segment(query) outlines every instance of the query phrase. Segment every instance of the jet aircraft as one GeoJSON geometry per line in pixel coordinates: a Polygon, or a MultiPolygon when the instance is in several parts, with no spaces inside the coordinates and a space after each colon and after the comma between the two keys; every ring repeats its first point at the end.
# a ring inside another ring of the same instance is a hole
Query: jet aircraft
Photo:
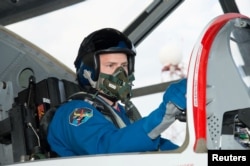
{"type": "MultiPolygon", "coordinates": [[[[10,14],[2,14],[0,32],[0,48],[1,52],[0,73],[0,165],[23,165],[38,166],[53,165],[57,166],[73,164],[100,165],[104,163],[108,165],[152,165],[157,163],[180,166],[208,165],[208,150],[250,150],[250,36],[250,17],[240,13],[235,0],[219,0],[224,13],[208,21],[207,26],[203,29],[192,50],[186,76],[188,80],[187,91],[187,107],[186,114],[176,120],[185,123],[185,137],[180,147],[173,151],[108,154],[88,156],[64,157],[51,157],[48,151],[42,151],[47,148],[46,139],[46,130],[49,123],[44,123],[44,118],[51,119],[50,115],[46,116],[50,109],[65,101],[73,94],[80,91],[75,78],[75,72],[46,52],[17,34],[11,31],[4,26],[13,22],[37,16],[42,13],[58,9],[81,1],[67,1],[63,3],[58,1],[46,1],[42,2],[34,0],[32,5],[23,4],[18,10],[11,10],[10,14]]],[[[124,31],[137,46],[167,17],[181,6],[184,0],[167,0],[162,1],[154,0],[124,31]]],[[[156,93],[163,92],[171,82],[165,82],[139,88],[133,90],[134,97],[137,98],[156,93]]],[[[0,3],[1,9],[9,7],[2,1],[0,3]]],[[[22,3],[17,0],[10,0],[11,3],[22,3]]]]}

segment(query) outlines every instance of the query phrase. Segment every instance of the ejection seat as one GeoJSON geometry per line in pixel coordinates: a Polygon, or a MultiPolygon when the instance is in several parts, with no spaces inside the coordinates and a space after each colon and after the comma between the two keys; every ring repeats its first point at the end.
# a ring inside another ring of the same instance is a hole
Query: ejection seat
{"type": "Polygon", "coordinates": [[[18,93],[18,95],[15,99],[13,107],[9,111],[9,118],[7,119],[9,123],[3,123],[6,124],[10,124],[9,131],[9,143],[12,143],[13,154],[14,162],[19,162],[22,160],[32,160],[44,158],[50,158],[56,155],[51,151],[47,142],[47,129],[53,115],[57,106],[66,101],[68,97],[75,93],[80,91],[80,87],[76,84],[72,82],[65,80],[60,80],[54,77],[50,77],[39,82],[35,83],[33,75],[31,76],[29,82],[29,87],[26,89],[18,93]]]}

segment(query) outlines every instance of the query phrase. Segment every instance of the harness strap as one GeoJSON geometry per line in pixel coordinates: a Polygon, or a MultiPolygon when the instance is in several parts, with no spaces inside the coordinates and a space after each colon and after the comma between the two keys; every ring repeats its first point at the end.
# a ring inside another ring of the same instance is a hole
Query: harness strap
{"type": "Polygon", "coordinates": [[[78,92],[69,97],[69,100],[83,100],[89,103],[98,109],[106,118],[107,119],[112,121],[117,127],[122,128],[126,126],[126,125],[119,115],[115,112],[115,110],[100,97],[96,95],[84,92],[78,92]]]}

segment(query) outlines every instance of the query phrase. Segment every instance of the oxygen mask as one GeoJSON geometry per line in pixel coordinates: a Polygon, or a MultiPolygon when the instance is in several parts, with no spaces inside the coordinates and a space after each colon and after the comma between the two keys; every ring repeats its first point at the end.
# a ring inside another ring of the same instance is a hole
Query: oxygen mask
{"type": "Polygon", "coordinates": [[[114,73],[110,75],[111,74],[100,73],[98,81],[97,88],[103,92],[106,95],[116,100],[116,101],[121,100],[122,103],[124,103],[130,100],[131,96],[132,86],[132,82],[135,79],[133,73],[131,75],[127,75],[127,74],[123,67],[118,67],[114,72],[114,73]]]}

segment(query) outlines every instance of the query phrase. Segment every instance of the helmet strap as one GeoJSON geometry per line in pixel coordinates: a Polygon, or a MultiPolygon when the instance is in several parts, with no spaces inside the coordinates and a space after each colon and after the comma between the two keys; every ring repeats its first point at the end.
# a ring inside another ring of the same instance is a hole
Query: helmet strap
{"type": "Polygon", "coordinates": [[[91,75],[92,73],[91,72],[85,69],[83,73],[84,78],[85,78],[89,81],[90,85],[94,88],[96,88],[96,81],[93,81],[92,77],[91,79],[91,75]]]}

